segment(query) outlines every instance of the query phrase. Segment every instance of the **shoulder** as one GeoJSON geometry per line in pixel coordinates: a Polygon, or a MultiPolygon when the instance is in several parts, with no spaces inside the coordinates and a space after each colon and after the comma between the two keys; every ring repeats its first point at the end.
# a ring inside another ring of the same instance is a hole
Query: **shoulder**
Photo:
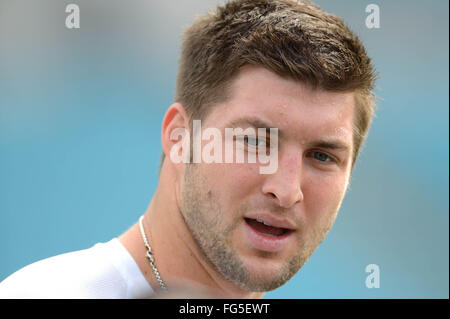
{"type": "Polygon", "coordinates": [[[126,284],[120,273],[116,268],[108,259],[108,254],[114,254],[119,244],[116,238],[106,243],[99,243],[90,248],[82,250],[66,253],[38,261],[27,266],[19,270],[8,277],[4,281],[0,283],[0,298],[125,298],[127,289],[126,284]]]}

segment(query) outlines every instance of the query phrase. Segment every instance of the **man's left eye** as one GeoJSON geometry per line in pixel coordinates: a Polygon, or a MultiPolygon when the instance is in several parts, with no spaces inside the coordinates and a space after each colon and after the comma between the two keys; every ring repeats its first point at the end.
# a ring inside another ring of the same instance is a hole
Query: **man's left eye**
{"type": "Polygon", "coordinates": [[[333,160],[330,156],[325,153],[317,151],[316,150],[313,154],[314,159],[315,159],[321,162],[333,161],[333,160]]]}

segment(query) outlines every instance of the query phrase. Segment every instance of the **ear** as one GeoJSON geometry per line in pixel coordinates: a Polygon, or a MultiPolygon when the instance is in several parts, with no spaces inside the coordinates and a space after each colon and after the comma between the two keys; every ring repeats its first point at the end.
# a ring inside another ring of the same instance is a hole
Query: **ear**
{"type": "Polygon", "coordinates": [[[181,173],[184,169],[184,163],[181,159],[187,155],[182,152],[189,152],[190,148],[189,123],[189,119],[183,105],[179,103],[175,103],[170,106],[165,115],[162,124],[161,138],[162,148],[169,165],[172,166],[181,173]]]}

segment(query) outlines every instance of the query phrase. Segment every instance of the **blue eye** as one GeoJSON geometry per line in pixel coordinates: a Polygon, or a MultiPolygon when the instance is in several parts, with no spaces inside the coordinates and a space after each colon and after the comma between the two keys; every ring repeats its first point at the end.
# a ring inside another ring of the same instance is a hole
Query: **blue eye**
{"type": "Polygon", "coordinates": [[[249,145],[257,147],[259,142],[258,138],[246,136],[244,138],[245,143],[249,145]]]}
{"type": "Polygon", "coordinates": [[[326,154],[322,152],[315,151],[314,153],[313,151],[313,155],[314,159],[319,160],[317,161],[326,162],[329,158],[331,161],[331,157],[326,154]]]}
{"type": "Polygon", "coordinates": [[[259,147],[264,146],[264,140],[260,139],[257,137],[245,136],[244,139],[244,141],[247,145],[255,147],[259,147]]]}

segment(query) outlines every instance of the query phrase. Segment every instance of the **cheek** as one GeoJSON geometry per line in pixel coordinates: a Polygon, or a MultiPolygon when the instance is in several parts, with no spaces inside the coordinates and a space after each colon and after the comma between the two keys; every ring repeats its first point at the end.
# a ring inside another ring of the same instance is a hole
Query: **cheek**
{"type": "Polygon", "coordinates": [[[209,189],[213,191],[219,198],[223,205],[230,206],[239,206],[241,203],[243,198],[254,191],[260,181],[259,166],[255,164],[243,163],[234,163],[230,164],[226,163],[221,163],[219,164],[214,163],[210,164],[202,164],[209,189]]]}
{"type": "Polygon", "coordinates": [[[322,220],[328,220],[335,217],[336,214],[344,195],[346,186],[346,177],[340,174],[328,174],[323,172],[306,175],[302,185],[302,189],[304,197],[305,214],[307,219],[314,223],[320,222],[322,220]]]}

